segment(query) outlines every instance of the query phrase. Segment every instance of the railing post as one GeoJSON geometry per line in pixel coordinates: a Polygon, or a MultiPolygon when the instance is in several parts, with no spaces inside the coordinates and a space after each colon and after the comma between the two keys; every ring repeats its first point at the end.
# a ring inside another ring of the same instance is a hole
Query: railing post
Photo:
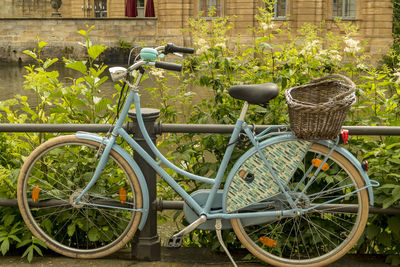
{"type": "MultiPolygon", "coordinates": [[[[132,256],[139,260],[157,261],[161,259],[161,243],[157,231],[157,212],[155,203],[156,201],[156,173],[138,154],[134,153],[134,159],[141,168],[146,180],[149,192],[150,209],[147,221],[145,226],[141,232],[136,243],[132,247],[132,256]]],[[[154,143],[156,142],[155,122],[159,117],[160,111],[156,109],[141,108],[143,119],[147,130],[154,143]]],[[[135,111],[130,111],[129,116],[133,123],[133,127],[131,128],[131,132],[134,136],[135,141],[154,158],[156,158],[146,143],[138,126],[135,111]]]]}

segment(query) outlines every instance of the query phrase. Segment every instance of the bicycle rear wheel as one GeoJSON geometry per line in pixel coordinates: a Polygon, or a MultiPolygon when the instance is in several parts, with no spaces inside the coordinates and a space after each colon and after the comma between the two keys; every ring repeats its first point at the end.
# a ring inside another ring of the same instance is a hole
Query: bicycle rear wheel
{"type": "Polygon", "coordinates": [[[46,142],[33,151],[24,164],[21,170],[18,182],[18,203],[22,216],[28,227],[35,236],[43,240],[49,248],[63,255],[76,258],[96,258],[108,255],[125,246],[127,242],[131,240],[137,229],[141,218],[141,212],[129,210],[128,209],[142,209],[142,193],[139,183],[133,170],[129,165],[116,151],[112,150],[107,165],[96,183],[82,199],[86,204],[77,205],[73,202],[90,180],[97,165],[96,154],[100,144],[93,141],[79,139],[75,136],[61,136],[46,142]]]}
{"type": "MultiPolygon", "coordinates": [[[[265,221],[256,225],[236,219],[231,220],[234,231],[242,243],[253,255],[270,264],[278,266],[320,266],[328,264],[340,258],[353,247],[360,237],[364,229],[368,216],[368,199],[367,190],[355,191],[365,186],[361,175],[351,162],[337,152],[333,152],[327,163],[325,170],[320,172],[312,184],[304,195],[299,194],[305,185],[296,188],[302,177],[308,172],[306,182],[316,172],[315,159],[323,159],[331,149],[318,144],[313,144],[308,151],[287,186],[289,193],[293,199],[301,199],[298,203],[302,208],[309,208],[352,192],[354,193],[313,210],[307,213],[297,216],[265,221]]],[[[290,209],[287,200],[279,194],[264,201],[264,210],[279,210],[290,209]]]]}

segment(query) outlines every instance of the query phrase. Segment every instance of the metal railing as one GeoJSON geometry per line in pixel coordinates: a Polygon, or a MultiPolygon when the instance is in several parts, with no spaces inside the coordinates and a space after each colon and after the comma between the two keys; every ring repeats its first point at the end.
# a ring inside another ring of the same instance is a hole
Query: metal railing
{"type": "MultiPolygon", "coordinates": [[[[114,125],[108,124],[20,124],[2,123],[0,126],[0,132],[36,132],[59,133],[71,133],[80,131],[102,133],[108,132],[114,125]]],[[[203,124],[166,124],[154,121],[150,135],[155,137],[164,133],[199,133],[227,134],[232,133],[235,125],[203,124]]],[[[342,128],[349,130],[350,135],[367,136],[396,135],[400,135],[400,127],[380,126],[345,126],[342,128]]],[[[172,201],[157,199],[155,206],[157,210],[161,211],[165,209],[171,209],[176,210],[183,209],[183,201],[172,201]]],[[[400,208],[395,207],[384,209],[377,207],[371,207],[369,212],[376,214],[400,214],[400,208]]],[[[0,199],[0,206],[17,206],[17,199],[0,199]]],[[[133,134],[135,130],[135,123],[129,122],[124,127],[128,132],[133,134]]],[[[255,125],[255,132],[260,132],[272,125],[255,125]]],[[[144,112],[144,116],[146,117],[146,112],[144,112]]]]}
{"type": "MultiPolygon", "coordinates": [[[[138,164],[141,166],[146,166],[142,170],[147,182],[150,196],[150,200],[153,205],[148,218],[148,222],[141,232],[137,243],[132,249],[133,256],[137,259],[142,260],[160,260],[161,256],[160,241],[157,231],[157,211],[168,209],[183,209],[184,201],[167,201],[156,198],[156,172],[144,164],[138,164]]],[[[158,135],[165,133],[206,133],[225,134],[232,133],[234,125],[195,124],[167,124],[156,122],[159,116],[159,111],[152,109],[143,109],[142,112],[146,127],[154,143],[158,135]]],[[[108,132],[114,125],[106,124],[10,124],[5,123],[0,125],[0,132],[36,132],[59,133],[71,133],[79,131],[103,133],[108,132]]],[[[368,126],[344,126],[343,128],[349,130],[350,135],[369,136],[394,135],[400,135],[400,127],[368,126]]],[[[148,151],[150,155],[154,156],[144,141],[138,128],[134,112],[129,114],[132,121],[127,123],[124,127],[144,149],[148,151]]],[[[374,214],[400,214],[400,207],[392,207],[385,209],[378,207],[370,207],[370,212],[374,214]]],[[[17,199],[0,199],[0,206],[17,206],[17,199]]],[[[254,132],[260,132],[268,127],[268,125],[254,125],[254,132]]],[[[138,155],[134,155],[136,161],[141,161],[138,155]]]]}
{"type": "MultiPolygon", "coordinates": [[[[64,133],[82,131],[104,133],[108,131],[113,126],[110,124],[22,124],[0,123],[0,132],[39,132],[60,133],[64,133]]],[[[213,133],[217,134],[232,133],[235,125],[204,124],[166,124],[159,122],[154,122],[154,134],[173,133],[213,133]]],[[[349,130],[350,135],[368,136],[395,135],[400,135],[400,127],[394,126],[343,126],[343,128],[349,130]]],[[[255,125],[255,131],[260,132],[272,125],[255,125]]],[[[133,123],[127,123],[124,128],[129,132],[132,132],[133,123]]]]}

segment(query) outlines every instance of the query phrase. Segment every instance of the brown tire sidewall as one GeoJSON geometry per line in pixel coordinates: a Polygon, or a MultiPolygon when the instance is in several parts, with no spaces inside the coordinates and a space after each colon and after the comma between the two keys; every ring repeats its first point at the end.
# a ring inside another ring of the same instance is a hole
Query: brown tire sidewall
{"type": "MultiPolygon", "coordinates": [[[[339,259],[351,249],[359,239],[363,232],[368,218],[369,207],[367,190],[363,190],[358,193],[360,197],[360,212],[359,212],[357,228],[351,232],[353,232],[351,240],[344,245],[340,250],[334,253],[330,253],[321,259],[305,261],[301,263],[295,263],[287,262],[277,259],[279,257],[271,257],[267,255],[256,245],[253,242],[244,231],[240,221],[240,219],[231,219],[232,226],[235,233],[243,245],[254,255],[261,260],[270,264],[277,266],[283,266],[287,267],[298,266],[303,266],[314,267],[327,265],[339,259]]],[[[351,173],[358,188],[364,187],[365,183],[357,169],[347,159],[337,152],[335,150],[331,157],[335,159],[338,163],[350,173],[351,173]]],[[[321,152],[326,155],[331,149],[327,147],[319,144],[313,144],[310,149],[317,152],[321,152]]]]}
{"type": "MultiPolygon", "coordinates": [[[[56,252],[65,256],[76,258],[98,258],[106,256],[115,252],[122,248],[124,245],[132,239],[139,225],[141,218],[141,213],[137,211],[129,229],[123,237],[118,239],[112,243],[113,245],[108,245],[101,250],[89,251],[73,251],[73,249],[68,249],[57,243],[48,241],[50,238],[44,235],[36,228],[35,224],[32,220],[30,214],[28,203],[26,197],[26,186],[25,177],[32,164],[36,162],[37,157],[41,156],[43,152],[51,148],[60,144],[66,144],[71,143],[87,145],[98,147],[99,143],[95,141],[77,138],[75,135],[68,135],[54,138],[42,144],[33,151],[26,160],[21,169],[18,180],[17,191],[17,199],[20,212],[27,226],[34,235],[41,240],[51,249],[56,252]]],[[[130,180],[135,191],[136,199],[136,209],[141,209],[143,206],[143,201],[141,188],[135,173],[125,159],[118,153],[112,149],[110,154],[121,166],[121,168],[125,170],[130,180]]]]}

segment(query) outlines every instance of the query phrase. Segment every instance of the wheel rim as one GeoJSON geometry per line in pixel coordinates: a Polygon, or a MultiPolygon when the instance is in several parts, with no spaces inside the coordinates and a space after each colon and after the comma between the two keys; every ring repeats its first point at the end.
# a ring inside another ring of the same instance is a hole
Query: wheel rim
{"type": "MultiPolygon", "coordinates": [[[[367,193],[363,190],[350,196],[332,203],[329,207],[291,218],[283,218],[279,220],[263,224],[244,226],[240,220],[232,220],[233,227],[240,240],[253,254],[265,261],[275,265],[289,266],[306,264],[316,266],[329,263],[339,258],[351,248],[358,239],[364,228],[368,211],[367,193]],[[356,213],[342,212],[337,205],[351,205],[353,210],[356,209],[356,213]]],[[[363,186],[362,180],[355,168],[335,151],[328,163],[329,169],[325,172],[320,173],[313,184],[307,191],[307,196],[298,193],[302,188],[290,194],[295,198],[300,197],[299,205],[306,208],[336,197],[342,196],[363,186]],[[325,193],[318,195],[318,188],[322,188],[325,193]]],[[[303,160],[303,166],[296,173],[287,186],[292,190],[296,189],[295,183],[299,181],[301,176],[310,168],[312,158],[317,158],[319,153],[326,154],[329,150],[319,145],[314,144],[303,160]]],[[[275,210],[274,205],[278,207],[288,207],[288,203],[282,202],[282,197],[276,196],[265,201],[270,204],[269,209],[275,210]]]]}
{"type": "Polygon", "coordinates": [[[136,179],[132,180],[132,171],[125,166],[126,162],[118,163],[121,159],[118,154],[112,151],[109,162],[95,185],[82,200],[88,203],[76,205],[74,201],[89,180],[97,165],[95,157],[98,144],[90,141],[70,141],[60,144],[56,144],[42,150],[30,165],[26,173],[22,187],[22,194],[28,226],[53,249],[68,256],[81,257],[91,257],[90,255],[104,256],[118,249],[126,243],[133,234],[140,217],[140,213],[130,211],[122,209],[112,209],[90,205],[113,205],[123,208],[141,208],[141,199],[137,198],[139,191],[136,179]],[[35,187],[39,188],[38,199],[34,200],[35,196],[35,187]]]}

